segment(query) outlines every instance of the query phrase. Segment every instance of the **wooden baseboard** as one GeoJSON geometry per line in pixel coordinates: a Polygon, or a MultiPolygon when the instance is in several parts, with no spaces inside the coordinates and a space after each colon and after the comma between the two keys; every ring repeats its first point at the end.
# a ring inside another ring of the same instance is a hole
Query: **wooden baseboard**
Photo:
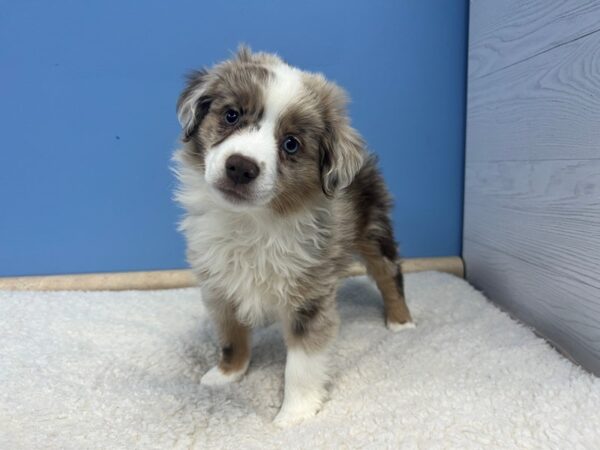
{"type": "MultiPolygon", "coordinates": [[[[188,270],[161,270],[156,271],[105,273],[66,275],[40,276],[8,277],[0,278],[0,290],[26,290],[49,291],[72,290],[92,291],[103,290],[152,290],[190,287],[196,284],[193,274],[188,270]]],[[[458,257],[437,257],[433,258],[409,258],[402,261],[403,272],[414,272],[432,270],[450,273],[462,278],[464,277],[464,268],[462,259],[458,257]]],[[[365,275],[365,267],[357,262],[348,272],[348,276],[365,275]]]]}

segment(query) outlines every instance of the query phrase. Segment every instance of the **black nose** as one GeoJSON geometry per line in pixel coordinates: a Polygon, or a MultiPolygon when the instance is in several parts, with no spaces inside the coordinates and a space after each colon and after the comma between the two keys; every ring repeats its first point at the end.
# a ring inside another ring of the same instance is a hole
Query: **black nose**
{"type": "Polygon", "coordinates": [[[256,163],[249,159],[238,154],[234,154],[227,158],[225,165],[228,178],[233,181],[234,184],[247,184],[259,176],[260,170],[256,163]]]}

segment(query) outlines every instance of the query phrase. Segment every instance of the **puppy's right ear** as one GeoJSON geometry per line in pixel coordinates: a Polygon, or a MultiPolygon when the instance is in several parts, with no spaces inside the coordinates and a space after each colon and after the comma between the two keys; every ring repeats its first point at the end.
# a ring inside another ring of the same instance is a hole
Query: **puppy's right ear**
{"type": "Polygon", "coordinates": [[[210,107],[211,100],[206,91],[206,86],[208,79],[208,71],[203,69],[190,73],[187,77],[187,85],[180,95],[177,104],[177,113],[178,119],[183,129],[183,142],[189,141],[200,125],[202,120],[207,113],[210,107]]]}

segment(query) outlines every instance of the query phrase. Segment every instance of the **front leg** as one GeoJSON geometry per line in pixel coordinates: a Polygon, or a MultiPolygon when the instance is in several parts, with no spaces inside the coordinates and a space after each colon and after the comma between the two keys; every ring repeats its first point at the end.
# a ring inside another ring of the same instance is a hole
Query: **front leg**
{"type": "Polygon", "coordinates": [[[208,385],[221,385],[236,381],[242,378],[248,367],[250,359],[250,329],[244,325],[236,318],[233,306],[224,299],[212,294],[203,292],[204,298],[218,333],[220,348],[220,358],[219,363],[208,371],[201,379],[201,384],[208,385]]]}
{"type": "Polygon", "coordinates": [[[284,397],[283,403],[279,412],[275,419],[275,425],[285,426],[313,416],[319,411],[326,396],[326,386],[329,376],[329,349],[337,332],[339,321],[335,307],[335,293],[330,294],[303,302],[303,305],[287,312],[284,322],[286,343],[288,348],[286,361],[284,397]]]}

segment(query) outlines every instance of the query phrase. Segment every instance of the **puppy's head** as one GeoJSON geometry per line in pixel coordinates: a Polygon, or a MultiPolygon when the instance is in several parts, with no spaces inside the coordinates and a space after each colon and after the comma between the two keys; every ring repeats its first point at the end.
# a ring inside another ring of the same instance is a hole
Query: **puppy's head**
{"type": "Polygon", "coordinates": [[[363,142],[358,134],[350,125],[346,111],[346,100],[344,92],[321,75],[304,72],[289,66],[276,56],[262,53],[253,53],[242,47],[235,57],[208,70],[202,70],[192,73],[177,105],[178,117],[182,126],[185,158],[199,169],[216,198],[229,208],[268,207],[280,213],[291,212],[320,196],[334,196],[337,191],[348,186],[362,165],[364,152],[363,142]]]}

